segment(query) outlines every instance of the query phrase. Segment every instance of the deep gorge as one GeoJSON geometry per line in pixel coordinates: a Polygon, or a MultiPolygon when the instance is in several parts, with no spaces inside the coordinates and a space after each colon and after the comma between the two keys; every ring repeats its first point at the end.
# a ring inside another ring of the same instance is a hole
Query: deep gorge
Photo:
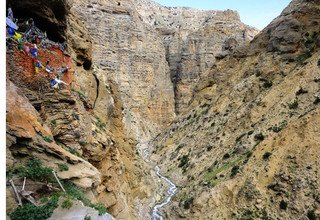
{"type": "MultiPolygon", "coordinates": [[[[264,185],[280,184],[284,177],[294,182],[303,179],[310,184],[305,189],[308,196],[302,199],[308,205],[307,210],[319,210],[317,173],[313,175],[304,170],[290,168],[292,161],[303,166],[319,167],[317,141],[318,105],[314,99],[319,91],[318,79],[319,67],[319,1],[294,0],[283,13],[261,32],[242,23],[237,11],[201,11],[188,8],[168,8],[146,0],[133,1],[96,0],[84,1],[66,0],[50,1],[34,0],[24,2],[8,0],[6,4],[11,6],[15,17],[21,19],[32,17],[39,28],[46,32],[50,40],[67,44],[66,53],[39,51],[41,56],[70,66],[67,77],[69,85],[63,89],[53,91],[45,86],[39,91],[38,86],[46,83],[41,75],[34,78],[32,66],[13,47],[7,48],[7,145],[7,170],[13,170],[19,165],[36,158],[55,170],[60,179],[69,180],[82,189],[85,195],[93,202],[103,204],[116,219],[145,219],[150,217],[151,209],[163,196],[163,186],[157,180],[152,166],[158,164],[163,175],[171,178],[180,190],[170,205],[162,211],[166,219],[190,218],[195,219],[229,219],[245,217],[249,209],[252,218],[297,216],[303,214],[301,204],[295,204],[286,214],[271,208],[269,202],[294,201],[295,193],[279,198],[264,185]],[[286,158],[285,150],[276,148],[294,145],[285,170],[278,170],[278,164],[286,158]],[[311,158],[314,164],[308,164],[307,159],[293,157],[302,150],[298,142],[312,147],[304,156],[311,158]],[[152,164],[146,163],[138,146],[143,143],[148,143],[152,164]],[[253,176],[252,167],[267,169],[253,176]],[[61,163],[68,165],[68,170],[58,171],[61,163]],[[302,134],[295,130],[307,124],[302,134]],[[299,106],[287,105],[299,99],[299,106]],[[286,140],[286,133],[298,139],[286,140]],[[264,172],[269,172],[269,177],[262,177],[264,172]],[[232,200],[232,207],[226,206],[232,200]]],[[[13,195],[7,199],[7,214],[16,207],[13,195]]],[[[285,183],[284,189],[291,187],[290,183],[285,183]]],[[[12,193],[8,186],[7,195],[12,193]]]]}

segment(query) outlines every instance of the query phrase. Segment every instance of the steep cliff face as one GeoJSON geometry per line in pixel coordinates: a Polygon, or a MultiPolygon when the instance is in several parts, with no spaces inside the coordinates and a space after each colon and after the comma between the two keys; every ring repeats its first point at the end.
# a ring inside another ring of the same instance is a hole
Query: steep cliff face
{"type": "MultiPolygon", "coordinates": [[[[36,25],[46,24],[42,30],[46,31],[51,28],[64,27],[59,35],[60,39],[66,39],[69,54],[63,53],[58,49],[47,49],[39,47],[38,54],[43,64],[49,59],[51,67],[58,68],[64,65],[69,67],[68,73],[63,75],[63,80],[69,84],[64,90],[56,91],[50,89],[48,76],[44,69],[40,70],[39,74],[34,73],[33,59],[17,49],[14,44],[7,47],[7,81],[7,116],[7,144],[7,168],[9,172],[26,161],[36,158],[44,162],[48,166],[57,171],[60,179],[70,180],[87,193],[88,197],[93,201],[103,203],[113,215],[120,218],[129,219],[135,218],[135,199],[150,198],[152,183],[147,181],[145,186],[142,177],[148,174],[141,158],[137,157],[135,146],[137,137],[127,132],[123,115],[124,106],[118,83],[107,77],[102,69],[93,64],[92,50],[93,46],[90,34],[78,15],[69,10],[69,2],[61,1],[47,1],[43,3],[39,1],[32,1],[27,4],[12,1],[11,4],[16,17],[21,18],[33,17],[36,25]],[[66,14],[57,19],[53,16],[46,17],[54,5],[66,14]],[[69,171],[59,171],[58,165],[64,163],[69,167],[69,171]],[[20,92],[10,94],[11,89],[20,92]],[[49,23],[54,19],[56,23],[49,23]]],[[[57,36],[47,31],[50,40],[57,40],[57,36]]],[[[12,211],[13,206],[8,206],[8,214],[12,211]]],[[[13,192],[8,194],[9,199],[13,192]]]]}
{"type": "MultiPolygon", "coordinates": [[[[22,19],[33,18],[36,26],[46,32],[50,40],[66,43],[66,52],[55,48],[45,48],[39,47],[38,54],[43,64],[48,60],[51,67],[69,66],[68,72],[63,75],[63,80],[69,84],[61,90],[53,90],[49,85],[49,79],[44,69],[40,70],[39,75],[35,73],[32,58],[21,51],[13,44],[7,46],[7,171],[11,171],[27,161],[37,158],[56,171],[59,179],[71,181],[84,191],[90,200],[103,203],[112,215],[124,219],[142,218],[149,215],[149,206],[154,203],[155,183],[151,180],[149,170],[137,152],[136,144],[147,140],[171,123],[175,116],[186,108],[194,94],[194,86],[207,69],[212,67],[215,55],[224,50],[220,57],[232,52],[235,46],[251,39],[255,31],[241,23],[236,12],[200,11],[188,9],[166,8],[147,1],[133,1],[93,0],[89,1],[57,0],[38,0],[24,1],[8,0],[8,4],[12,7],[15,17],[22,19]],[[61,163],[67,165],[69,170],[60,171],[61,163]]],[[[13,191],[7,197],[12,200],[13,191]]],[[[12,207],[8,205],[8,213],[12,211],[12,207]]]]}
{"type": "Polygon", "coordinates": [[[196,95],[192,102],[190,112],[175,119],[174,123],[164,132],[154,139],[153,143],[156,147],[152,158],[160,164],[163,171],[174,180],[181,189],[175,198],[173,204],[166,212],[169,219],[187,218],[192,219],[295,219],[308,218],[316,219],[319,214],[319,154],[319,87],[320,10],[319,1],[295,0],[247,46],[237,47],[234,52],[224,58],[220,57],[213,67],[202,77],[196,87],[196,95]]]}
{"type": "Polygon", "coordinates": [[[175,107],[176,113],[181,113],[185,111],[189,105],[194,94],[194,89],[201,76],[215,64],[215,58],[218,54],[222,57],[225,56],[237,46],[247,43],[258,33],[258,30],[242,23],[238,13],[232,10],[220,11],[210,10],[206,11],[189,8],[179,8],[165,7],[149,1],[143,1],[139,0],[136,4],[137,9],[144,21],[156,29],[161,36],[166,49],[166,58],[169,64],[170,68],[171,79],[174,86],[175,98],[175,107]]]}
{"type": "Polygon", "coordinates": [[[123,105],[122,113],[126,134],[139,140],[146,140],[162,128],[170,123],[174,116],[174,100],[173,87],[170,81],[169,68],[165,58],[165,50],[160,39],[154,30],[144,24],[141,20],[140,16],[133,7],[133,3],[129,2],[119,5],[115,2],[108,1],[104,2],[96,1],[75,1],[72,5],[71,11],[79,15],[84,22],[89,32],[93,39],[93,64],[100,69],[105,80],[111,81],[118,87],[119,97],[123,105]]]}

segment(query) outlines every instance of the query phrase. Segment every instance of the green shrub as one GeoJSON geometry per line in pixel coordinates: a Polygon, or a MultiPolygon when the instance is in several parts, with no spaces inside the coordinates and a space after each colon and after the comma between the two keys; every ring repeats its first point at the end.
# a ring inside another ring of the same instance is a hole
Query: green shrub
{"type": "Polygon", "coordinates": [[[230,154],[229,153],[225,153],[227,154],[224,154],[222,159],[225,160],[229,158],[230,158],[230,154]]]}
{"type": "Polygon", "coordinates": [[[91,220],[91,216],[85,216],[84,220],[91,220]]]}
{"type": "Polygon", "coordinates": [[[52,143],[53,141],[50,136],[42,136],[45,141],[49,143],[52,143]]]}
{"type": "Polygon", "coordinates": [[[60,163],[59,165],[58,163],[59,171],[68,171],[69,169],[68,165],[60,163]]]}
{"type": "Polygon", "coordinates": [[[286,201],[282,200],[281,200],[279,205],[280,209],[285,210],[287,209],[287,205],[288,205],[286,201]]]}
{"type": "Polygon", "coordinates": [[[107,211],[106,207],[101,203],[97,203],[99,204],[92,204],[89,206],[95,209],[99,212],[99,215],[102,215],[106,213],[107,211]]]}
{"type": "Polygon", "coordinates": [[[308,52],[302,54],[298,56],[296,60],[299,65],[305,65],[306,63],[305,61],[312,56],[311,52],[310,51],[306,51],[308,52]]]}
{"type": "Polygon", "coordinates": [[[212,145],[208,145],[206,149],[207,151],[211,151],[213,147],[212,145]]]}
{"type": "Polygon", "coordinates": [[[71,198],[79,200],[83,202],[85,206],[90,206],[91,204],[90,200],[86,198],[83,192],[73,183],[69,181],[63,181],[63,184],[66,191],[69,196],[71,196],[71,198]]]}
{"type": "Polygon", "coordinates": [[[193,203],[194,198],[193,197],[189,197],[191,198],[186,199],[183,204],[183,208],[186,209],[190,209],[192,204],[193,204],[193,203]]]}
{"type": "Polygon", "coordinates": [[[233,168],[232,166],[230,177],[234,177],[238,172],[239,174],[239,168],[241,168],[237,165],[236,164],[233,168]]]}
{"type": "Polygon", "coordinates": [[[58,207],[58,201],[61,194],[57,193],[51,196],[46,204],[42,206],[38,206],[38,207],[32,204],[26,204],[23,206],[19,207],[13,211],[10,215],[11,220],[44,220],[50,217],[55,209],[58,207]]]}
{"type": "Polygon", "coordinates": [[[262,133],[259,133],[255,135],[254,138],[255,141],[262,141],[266,138],[265,137],[262,133]]]}
{"type": "Polygon", "coordinates": [[[79,157],[81,157],[81,156],[75,149],[67,148],[66,148],[70,153],[79,157]]]}
{"type": "Polygon", "coordinates": [[[293,102],[289,103],[288,104],[289,109],[297,109],[298,107],[298,101],[296,98],[293,102]]]}
{"type": "Polygon", "coordinates": [[[180,162],[178,166],[178,167],[182,167],[187,166],[189,160],[188,155],[184,155],[184,157],[183,155],[181,159],[180,157],[180,162]]]}
{"type": "Polygon", "coordinates": [[[310,220],[317,220],[317,218],[314,210],[308,210],[307,215],[307,216],[309,219],[310,220]]]}
{"type": "Polygon", "coordinates": [[[264,160],[270,159],[268,158],[273,154],[269,152],[265,152],[262,157],[264,160]]]}
{"type": "Polygon", "coordinates": [[[44,181],[55,182],[54,177],[52,173],[53,169],[46,167],[42,166],[42,162],[38,159],[32,159],[28,161],[25,166],[18,166],[20,167],[16,168],[15,173],[22,177],[25,177],[32,180],[37,181],[44,181]]]}
{"type": "Polygon", "coordinates": [[[269,80],[264,78],[260,78],[260,82],[261,80],[263,82],[262,86],[265,88],[269,88],[272,87],[273,84],[272,81],[269,80]]]}

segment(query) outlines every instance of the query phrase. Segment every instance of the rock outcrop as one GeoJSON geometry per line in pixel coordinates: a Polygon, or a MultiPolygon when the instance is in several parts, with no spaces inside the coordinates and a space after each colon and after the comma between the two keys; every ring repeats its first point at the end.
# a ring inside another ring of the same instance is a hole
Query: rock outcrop
{"type": "Polygon", "coordinates": [[[166,212],[169,219],[302,219],[306,218],[317,219],[319,215],[319,154],[319,95],[320,17],[320,8],[319,1],[295,0],[248,45],[238,47],[229,55],[217,61],[210,71],[205,73],[195,88],[195,94],[188,113],[177,118],[168,129],[156,137],[152,143],[156,146],[153,157],[170,178],[181,188],[172,205],[166,212]]]}

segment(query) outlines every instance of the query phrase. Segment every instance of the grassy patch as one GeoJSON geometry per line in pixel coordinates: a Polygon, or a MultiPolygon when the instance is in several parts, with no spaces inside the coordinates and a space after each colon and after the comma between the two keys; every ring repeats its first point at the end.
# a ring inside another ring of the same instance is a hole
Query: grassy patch
{"type": "Polygon", "coordinates": [[[217,178],[217,174],[222,173],[220,172],[226,171],[238,164],[239,162],[243,160],[243,156],[238,157],[230,161],[224,163],[219,167],[214,167],[217,166],[213,164],[208,170],[204,177],[204,182],[208,182],[210,186],[215,186],[218,182],[217,178]]]}

